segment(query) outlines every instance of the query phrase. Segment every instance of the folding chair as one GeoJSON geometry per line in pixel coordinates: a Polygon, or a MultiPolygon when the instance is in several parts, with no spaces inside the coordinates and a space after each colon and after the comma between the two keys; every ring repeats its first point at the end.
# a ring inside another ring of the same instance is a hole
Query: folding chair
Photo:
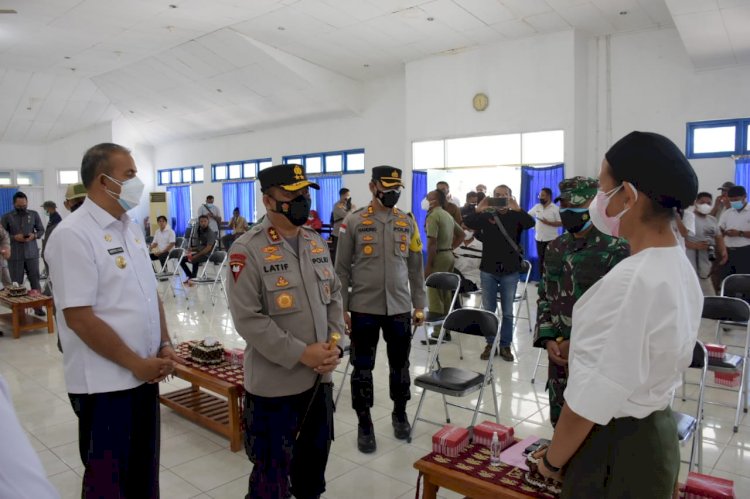
{"type": "Polygon", "coordinates": [[[522,260],[521,274],[525,273],[525,279],[523,279],[519,290],[518,287],[514,299],[515,308],[514,313],[514,331],[519,319],[524,319],[528,321],[529,334],[533,334],[532,327],[532,320],[530,312],[530,307],[528,297],[528,285],[532,268],[531,263],[527,260],[522,260]],[[527,312],[525,317],[519,316],[522,302],[525,302],[527,312]]]}
{"type": "Polygon", "coordinates": [[[419,417],[428,391],[438,392],[442,395],[446,418],[446,422],[450,423],[448,405],[474,411],[470,427],[475,425],[478,414],[494,415],[499,424],[498,394],[494,379],[493,359],[499,347],[500,335],[500,321],[496,315],[484,310],[467,308],[452,311],[444,320],[437,344],[428,366],[428,372],[416,378],[414,384],[423,389],[412,426],[410,435],[407,441],[411,442],[417,422],[423,421],[438,425],[442,425],[440,423],[419,417]],[[484,373],[456,367],[443,367],[439,360],[439,353],[446,330],[459,334],[467,334],[484,338],[492,334],[495,336],[484,373]],[[447,402],[446,396],[461,397],[479,390],[475,408],[447,402]],[[484,390],[488,382],[492,387],[494,414],[480,410],[484,390]]]}
{"type": "MultiPolygon", "coordinates": [[[[750,275],[746,274],[735,274],[727,276],[723,281],[720,292],[720,296],[736,298],[744,301],[750,303],[750,275]]],[[[722,335],[724,331],[737,328],[744,329],[747,324],[741,323],[735,323],[726,321],[717,322],[716,333],[716,337],[718,342],[723,344],[722,335]]],[[[742,347],[738,345],[731,345],[740,348],[742,347]]]]}
{"type": "MultiPolygon", "coordinates": [[[[227,260],[227,252],[222,250],[216,250],[215,246],[208,259],[203,266],[201,276],[196,279],[192,280],[193,284],[198,285],[209,285],[209,294],[213,307],[216,303],[216,287],[219,286],[225,297],[228,301],[224,284],[224,274],[223,270],[227,260]],[[217,268],[213,276],[207,275],[207,270],[212,263],[217,268]]],[[[188,309],[190,308],[188,303],[188,309]]],[[[202,311],[205,313],[205,309],[202,311]]]]}
{"type": "MultiPolygon", "coordinates": [[[[727,297],[704,297],[704,303],[702,318],[719,321],[719,324],[743,325],[745,330],[745,345],[727,345],[742,349],[742,355],[726,354],[723,359],[709,358],[707,370],[715,372],[732,373],[741,372],[740,385],[737,391],[737,400],[736,405],[706,400],[702,403],[730,407],[736,407],[736,412],[733,430],[736,434],[739,425],[741,409],[747,414],[747,372],[748,354],[750,350],[750,326],[748,322],[750,315],[750,305],[746,302],[737,298],[727,297]]],[[[736,389],[720,386],[710,386],[709,388],[728,391],[733,391],[736,389]]],[[[688,400],[684,389],[687,383],[683,382],[682,395],[682,400],[688,400]]]]}
{"type": "Polygon", "coordinates": [[[699,369],[701,373],[700,378],[699,391],[697,401],[697,407],[695,417],[691,415],[673,410],[673,415],[677,428],[680,445],[683,445],[692,438],[690,457],[687,463],[689,466],[687,471],[692,472],[695,464],[697,472],[702,473],[703,423],[703,401],[705,384],[708,365],[708,355],[705,347],[702,342],[697,341],[694,348],[693,359],[689,367],[695,369],[699,369]]]}
{"type": "MultiPolygon", "coordinates": [[[[456,274],[449,272],[435,272],[426,279],[425,284],[427,287],[452,293],[452,298],[447,315],[438,312],[428,311],[425,315],[424,321],[420,326],[415,325],[412,334],[412,338],[419,327],[424,327],[425,337],[424,343],[427,345],[428,360],[430,356],[430,336],[428,333],[429,328],[442,325],[444,320],[453,310],[459,293],[460,285],[460,277],[456,274]]],[[[463,359],[462,348],[459,340],[459,348],[460,358],[463,359]]]]}

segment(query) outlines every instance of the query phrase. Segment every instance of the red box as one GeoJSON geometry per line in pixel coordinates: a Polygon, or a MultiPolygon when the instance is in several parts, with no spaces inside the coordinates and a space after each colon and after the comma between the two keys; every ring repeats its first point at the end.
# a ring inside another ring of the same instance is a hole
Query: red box
{"type": "Polygon", "coordinates": [[[514,428],[487,421],[485,421],[474,427],[473,432],[473,443],[490,447],[494,432],[497,432],[501,446],[501,450],[511,446],[514,442],[514,428]]]}
{"type": "Polygon", "coordinates": [[[240,348],[235,348],[231,349],[225,349],[224,354],[225,360],[229,363],[234,366],[242,366],[244,362],[244,349],[240,348]]]}
{"type": "Polygon", "coordinates": [[[684,497],[687,499],[734,499],[735,497],[733,481],[721,478],[693,472],[689,472],[685,487],[684,497]]]}
{"type": "Polygon", "coordinates": [[[741,372],[733,372],[727,373],[714,371],[714,383],[730,387],[739,387],[741,380],[741,372]]]}
{"type": "Polygon", "coordinates": [[[448,424],[432,436],[433,452],[439,453],[449,457],[456,457],[468,446],[469,438],[469,431],[465,428],[458,427],[448,424]]]}
{"type": "Polygon", "coordinates": [[[725,354],[727,350],[727,345],[709,344],[705,344],[706,349],[709,357],[723,359],[725,354]]]}

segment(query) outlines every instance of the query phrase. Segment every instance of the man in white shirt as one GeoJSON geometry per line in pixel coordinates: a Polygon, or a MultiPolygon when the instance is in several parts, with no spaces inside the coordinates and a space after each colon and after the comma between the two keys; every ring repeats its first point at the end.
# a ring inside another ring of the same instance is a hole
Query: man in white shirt
{"type": "Polygon", "coordinates": [[[170,251],[175,247],[176,237],[175,233],[167,224],[167,220],[165,216],[161,215],[156,218],[159,228],[154,235],[153,241],[150,246],[150,257],[152,261],[159,260],[162,269],[170,251]]]}
{"type": "Polygon", "coordinates": [[[535,230],[535,237],[539,262],[539,270],[543,271],[544,257],[547,245],[559,236],[558,228],[562,226],[560,215],[559,207],[552,202],[552,192],[550,188],[545,187],[541,189],[538,199],[539,203],[533,206],[528,214],[536,219],[535,230]]]}
{"type": "Polygon", "coordinates": [[[137,168],[128,150],[120,145],[105,143],[90,148],[82,159],[81,176],[89,195],[79,209],[63,220],[51,235],[49,243],[49,265],[63,355],[65,381],[73,409],[79,421],[79,451],[84,468],[82,497],[126,497],[153,498],[159,495],[160,416],[157,384],[174,371],[174,363],[179,361],[170,342],[164,314],[142,232],[128,217],[127,211],[138,205],[143,193],[143,184],[136,175],[137,168]]]}
{"type": "MultiPolygon", "coordinates": [[[[727,254],[722,235],[716,218],[710,215],[712,200],[711,194],[707,192],[700,192],[697,196],[693,211],[694,217],[694,233],[685,237],[686,254],[698,277],[704,296],[712,296],[716,294],[710,278],[714,260],[721,265],[726,264],[727,254]]],[[[686,210],[685,214],[690,213],[686,210]]]]}
{"type": "Polygon", "coordinates": [[[728,259],[723,276],[735,274],[750,274],[750,208],[747,203],[747,194],[744,186],[734,186],[729,189],[727,194],[731,206],[723,212],[718,223],[723,235],[728,254],[728,259]]]}
{"type": "Polygon", "coordinates": [[[209,227],[216,235],[218,238],[219,232],[219,225],[221,222],[221,213],[218,207],[214,203],[214,197],[210,195],[206,197],[206,202],[199,207],[198,213],[198,217],[205,215],[208,217],[209,223],[209,227]]]}
{"type": "Polygon", "coordinates": [[[436,188],[442,191],[446,194],[447,201],[453,204],[459,208],[461,208],[460,200],[452,196],[450,192],[449,184],[444,181],[440,181],[436,183],[436,188]]]}
{"type": "MultiPolygon", "coordinates": [[[[467,228],[464,229],[465,238],[464,242],[457,248],[452,251],[455,257],[454,266],[455,271],[459,272],[462,278],[470,282],[473,286],[472,292],[478,290],[481,284],[480,269],[482,254],[482,244],[479,240],[475,238],[474,231],[467,228]]],[[[468,292],[471,286],[462,282],[462,292],[468,292]]]]}
{"type": "Polygon", "coordinates": [[[32,447],[16,415],[11,401],[10,392],[3,378],[0,375],[0,427],[2,434],[3,443],[0,449],[0,497],[4,498],[27,499],[57,499],[59,495],[48,479],[37,454],[32,447]]]}

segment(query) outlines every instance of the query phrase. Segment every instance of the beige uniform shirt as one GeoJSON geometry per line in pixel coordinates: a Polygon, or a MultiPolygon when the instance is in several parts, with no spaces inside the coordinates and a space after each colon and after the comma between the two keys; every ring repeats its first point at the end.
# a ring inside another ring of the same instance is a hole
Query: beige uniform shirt
{"type": "Polygon", "coordinates": [[[336,258],[336,273],[341,281],[344,309],[355,312],[389,316],[411,312],[412,308],[425,308],[424,276],[422,258],[422,243],[414,221],[397,207],[385,212],[375,212],[371,205],[355,211],[347,217],[340,227],[336,258]]]}
{"type": "MultiPolygon", "coordinates": [[[[298,237],[298,254],[265,217],[263,221],[238,238],[230,248],[227,288],[230,310],[236,330],[248,342],[244,357],[245,387],[249,393],[265,397],[277,397],[298,394],[312,387],[317,376],[313,369],[298,362],[308,344],[329,341],[330,332],[341,333],[340,346],[345,342],[342,301],[340,291],[341,286],[332,266],[326,242],[312,229],[302,227],[298,237]]],[[[323,375],[322,382],[330,382],[331,375],[323,375]]]]}

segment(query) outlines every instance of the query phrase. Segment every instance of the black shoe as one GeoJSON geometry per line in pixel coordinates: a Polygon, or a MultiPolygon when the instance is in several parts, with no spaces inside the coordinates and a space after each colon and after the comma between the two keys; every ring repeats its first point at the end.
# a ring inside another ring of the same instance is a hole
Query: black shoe
{"type": "Polygon", "coordinates": [[[357,442],[358,450],[363,453],[369,454],[375,452],[377,447],[374,433],[374,429],[371,425],[369,428],[364,428],[358,425],[358,435],[357,442]]]}
{"type": "Polygon", "coordinates": [[[515,360],[510,348],[511,347],[500,347],[499,350],[499,356],[504,360],[509,362],[513,362],[515,360]]]}
{"type": "Polygon", "coordinates": [[[421,344],[423,345],[427,345],[427,344],[431,345],[435,345],[439,342],[437,341],[439,340],[431,338],[428,340],[421,340],[421,344]]]}
{"type": "Polygon", "coordinates": [[[394,430],[394,434],[395,438],[401,440],[405,440],[409,437],[411,430],[411,426],[405,413],[399,414],[392,413],[392,423],[394,430]]]}
{"type": "Polygon", "coordinates": [[[35,315],[42,317],[46,316],[46,314],[43,308],[38,308],[34,310],[35,315]]]}

